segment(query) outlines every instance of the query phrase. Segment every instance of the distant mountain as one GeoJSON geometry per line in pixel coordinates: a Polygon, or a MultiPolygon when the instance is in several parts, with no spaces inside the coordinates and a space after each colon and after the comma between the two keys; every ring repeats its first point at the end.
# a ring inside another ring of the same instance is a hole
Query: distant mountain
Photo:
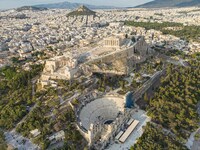
{"type": "Polygon", "coordinates": [[[196,6],[200,6],[200,0],[154,0],[154,1],[146,3],[142,5],[136,6],[138,8],[153,8],[168,7],[189,7],[196,6]]]}
{"type": "Polygon", "coordinates": [[[29,10],[36,11],[40,11],[47,10],[47,8],[43,7],[27,6],[25,6],[15,9],[20,12],[20,11],[29,10]]]}
{"type": "Polygon", "coordinates": [[[63,2],[59,2],[61,3],[46,4],[36,5],[34,6],[39,7],[53,9],[74,9],[79,7],[83,5],[90,9],[112,9],[117,7],[109,6],[98,6],[86,4],[81,3],[77,3],[63,2]]]}
{"type": "Polygon", "coordinates": [[[77,9],[69,13],[67,16],[76,16],[85,15],[89,16],[90,15],[94,15],[92,16],[96,15],[96,12],[93,11],[87,8],[87,7],[83,5],[81,6],[77,9]]]}
{"type": "Polygon", "coordinates": [[[190,2],[184,2],[177,5],[178,7],[182,7],[195,6],[200,6],[200,0],[193,0],[190,2]]]}

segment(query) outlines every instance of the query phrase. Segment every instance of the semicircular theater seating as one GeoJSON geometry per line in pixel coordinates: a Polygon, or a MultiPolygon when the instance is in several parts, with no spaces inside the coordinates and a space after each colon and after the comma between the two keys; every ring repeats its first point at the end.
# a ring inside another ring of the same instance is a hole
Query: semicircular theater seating
{"type": "Polygon", "coordinates": [[[115,120],[118,115],[118,114],[121,110],[122,113],[124,109],[124,100],[123,98],[108,96],[109,97],[105,97],[97,99],[89,103],[84,107],[82,109],[80,112],[79,119],[80,117],[80,122],[81,122],[83,127],[87,130],[89,130],[90,126],[90,124],[100,122],[100,123],[104,123],[107,120],[115,120]]]}

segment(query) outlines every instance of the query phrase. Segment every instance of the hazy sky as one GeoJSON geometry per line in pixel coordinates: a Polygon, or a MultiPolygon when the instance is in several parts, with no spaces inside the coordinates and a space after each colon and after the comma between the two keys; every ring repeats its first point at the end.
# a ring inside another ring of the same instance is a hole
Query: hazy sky
{"type": "Polygon", "coordinates": [[[50,3],[54,3],[66,1],[71,2],[85,3],[95,5],[103,5],[120,6],[133,6],[137,5],[151,1],[152,0],[0,0],[0,9],[4,9],[13,8],[21,6],[30,5],[41,4],[50,3]]]}

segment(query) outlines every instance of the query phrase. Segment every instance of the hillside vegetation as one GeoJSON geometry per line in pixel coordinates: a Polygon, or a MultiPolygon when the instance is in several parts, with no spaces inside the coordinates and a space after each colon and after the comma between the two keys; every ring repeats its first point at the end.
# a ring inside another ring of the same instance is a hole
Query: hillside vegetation
{"type": "Polygon", "coordinates": [[[155,122],[170,130],[182,141],[183,141],[189,137],[190,133],[196,130],[198,126],[199,121],[199,117],[197,113],[197,104],[200,100],[200,61],[191,61],[190,64],[192,66],[186,68],[182,67],[176,67],[172,65],[168,66],[166,76],[161,81],[161,87],[157,91],[154,98],[149,101],[148,113],[154,122],[155,122]]]}
{"type": "Polygon", "coordinates": [[[169,135],[166,135],[162,128],[157,127],[154,125],[150,123],[148,123],[146,127],[145,125],[145,130],[143,134],[139,139],[136,144],[132,147],[131,148],[130,150],[165,150],[163,149],[170,150],[187,150],[187,148],[178,142],[177,143],[176,139],[169,135]]]}
{"type": "Polygon", "coordinates": [[[27,108],[32,106],[36,101],[36,99],[32,94],[32,85],[31,80],[40,73],[43,67],[39,65],[33,65],[31,71],[25,71],[20,68],[14,67],[6,67],[0,70],[0,128],[6,129],[10,129],[14,127],[16,123],[20,121],[28,112],[27,108]]]}
{"type": "Polygon", "coordinates": [[[192,132],[196,131],[199,126],[200,117],[197,113],[197,103],[200,102],[200,61],[192,59],[193,60],[189,61],[190,66],[186,67],[176,66],[169,64],[166,69],[166,74],[161,80],[161,86],[157,89],[153,98],[151,99],[145,98],[145,100],[148,104],[147,110],[148,114],[152,119],[152,122],[147,124],[147,125],[144,129],[144,133],[138,140],[136,144],[130,150],[161,150],[165,149],[174,150],[183,150],[187,149],[184,145],[192,132]]]}
{"type": "Polygon", "coordinates": [[[162,34],[168,34],[176,36],[189,41],[190,40],[196,41],[199,42],[200,40],[200,26],[182,26],[184,25],[180,23],[166,22],[161,23],[153,22],[155,23],[147,22],[142,22],[126,21],[125,24],[129,26],[142,27],[146,29],[146,30],[155,29],[153,30],[158,30],[162,32],[164,33],[162,34]],[[169,30],[165,28],[167,27],[182,27],[182,29],[178,30],[169,30]]]}

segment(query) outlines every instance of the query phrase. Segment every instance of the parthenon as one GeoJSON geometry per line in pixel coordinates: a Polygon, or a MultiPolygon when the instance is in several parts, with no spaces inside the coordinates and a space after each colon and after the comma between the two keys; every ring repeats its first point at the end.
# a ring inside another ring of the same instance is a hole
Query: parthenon
{"type": "Polygon", "coordinates": [[[104,41],[104,47],[120,47],[123,43],[123,42],[122,38],[118,37],[108,37],[110,38],[105,38],[104,41]]]}

